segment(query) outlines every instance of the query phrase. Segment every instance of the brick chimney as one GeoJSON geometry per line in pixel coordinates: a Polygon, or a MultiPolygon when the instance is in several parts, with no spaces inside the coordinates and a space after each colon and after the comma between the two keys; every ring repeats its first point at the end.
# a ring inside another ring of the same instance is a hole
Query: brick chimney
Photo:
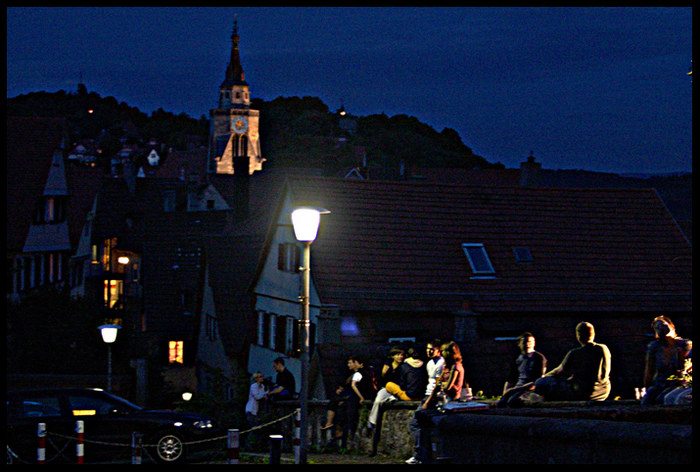
{"type": "Polygon", "coordinates": [[[535,162],[535,158],[531,150],[531,153],[526,162],[521,163],[520,170],[520,187],[535,187],[539,185],[540,175],[541,163],[535,162]]]}

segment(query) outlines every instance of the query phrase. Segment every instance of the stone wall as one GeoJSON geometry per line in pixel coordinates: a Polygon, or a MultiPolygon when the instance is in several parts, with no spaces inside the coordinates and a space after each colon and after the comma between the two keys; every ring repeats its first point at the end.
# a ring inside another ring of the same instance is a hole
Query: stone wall
{"type": "MultiPolygon", "coordinates": [[[[365,402],[361,407],[356,433],[353,437],[348,440],[347,447],[349,451],[365,454],[375,452],[392,456],[409,458],[413,455],[414,445],[414,440],[409,428],[409,423],[419,402],[412,402],[398,401],[389,406],[387,410],[383,412],[382,419],[378,427],[381,427],[380,438],[375,451],[374,434],[366,428],[367,419],[373,403],[365,402]]],[[[320,429],[325,425],[328,405],[328,401],[310,401],[308,406],[309,442],[309,449],[315,451],[329,450],[329,442],[332,432],[320,429]]],[[[270,407],[262,418],[263,422],[290,415],[299,405],[295,402],[282,402],[270,407]]],[[[269,428],[269,432],[274,431],[284,436],[283,448],[291,451],[294,434],[294,421],[291,417],[289,421],[283,421],[269,428]]]]}
{"type": "MultiPolygon", "coordinates": [[[[669,406],[643,407],[636,401],[613,402],[548,402],[532,408],[510,409],[491,408],[473,412],[438,415],[434,421],[432,437],[438,452],[437,462],[468,463],[685,463],[692,462],[692,406],[669,406]]],[[[408,425],[419,403],[398,401],[386,407],[381,422],[380,440],[375,444],[372,435],[367,432],[366,423],[372,402],[362,405],[357,433],[348,443],[348,451],[368,455],[374,452],[405,460],[414,454],[414,439],[408,425]]],[[[329,451],[327,443],[330,433],[320,430],[326,421],[328,401],[314,401],[309,403],[309,451],[329,451]]],[[[290,419],[275,425],[275,432],[284,435],[283,448],[291,452],[294,438],[294,420],[290,419]]],[[[267,411],[266,416],[279,418],[290,415],[299,405],[295,402],[284,402],[267,411]]]]}
{"type": "Polygon", "coordinates": [[[436,453],[432,460],[436,463],[484,464],[683,464],[693,462],[692,445],[692,425],[663,424],[602,420],[547,417],[464,414],[435,417],[432,439],[436,453]]]}

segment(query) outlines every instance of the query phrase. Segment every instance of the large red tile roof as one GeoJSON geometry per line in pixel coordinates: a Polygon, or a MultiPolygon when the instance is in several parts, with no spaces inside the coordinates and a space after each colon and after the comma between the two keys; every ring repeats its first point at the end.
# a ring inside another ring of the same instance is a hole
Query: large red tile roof
{"type": "Polygon", "coordinates": [[[323,217],[319,236],[312,246],[312,276],[325,303],[353,309],[408,310],[451,310],[470,309],[476,312],[564,310],[584,311],[691,310],[691,247],[653,189],[564,189],[452,185],[436,183],[401,183],[309,178],[289,181],[296,204],[314,204],[332,211],[323,217]],[[475,279],[462,248],[462,243],[483,243],[495,269],[494,279],[475,279]],[[530,263],[516,262],[513,248],[529,247],[534,260],[530,263]]]}

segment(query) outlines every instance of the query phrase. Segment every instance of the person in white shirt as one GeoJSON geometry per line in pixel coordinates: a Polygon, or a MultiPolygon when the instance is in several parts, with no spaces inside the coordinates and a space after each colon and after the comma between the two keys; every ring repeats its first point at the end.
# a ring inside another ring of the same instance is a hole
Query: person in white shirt
{"type": "Polygon", "coordinates": [[[436,384],[436,380],[440,377],[445,363],[444,359],[441,355],[440,347],[442,343],[438,340],[434,340],[427,343],[426,350],[429,361],[426,364],[428,376],[428,383],[426,389],[425,396],[426,398],[430,396],[436,384]]]}
{"type": "Polygon", "coordinates": [[[263,383],[263,374],[257,371],[253,376],[253,382],[250,387],[248,400],[245,409],[245,415],[251,427],[259,425],[258,415],[259,409],[259,401],[266,397],[267,391],[263,383]]]}

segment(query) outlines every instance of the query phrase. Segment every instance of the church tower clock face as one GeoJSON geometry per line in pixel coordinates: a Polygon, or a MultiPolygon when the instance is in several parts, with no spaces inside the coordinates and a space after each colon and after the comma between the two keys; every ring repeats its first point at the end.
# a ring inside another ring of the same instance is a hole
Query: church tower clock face
{"type": "Polygon", "coordinates": [[[238,134],[242,134],[246,132],[248,128],[248,123],[245,117],[234,117],[232,120],[231,127],[232,131],[238,134]]]}

